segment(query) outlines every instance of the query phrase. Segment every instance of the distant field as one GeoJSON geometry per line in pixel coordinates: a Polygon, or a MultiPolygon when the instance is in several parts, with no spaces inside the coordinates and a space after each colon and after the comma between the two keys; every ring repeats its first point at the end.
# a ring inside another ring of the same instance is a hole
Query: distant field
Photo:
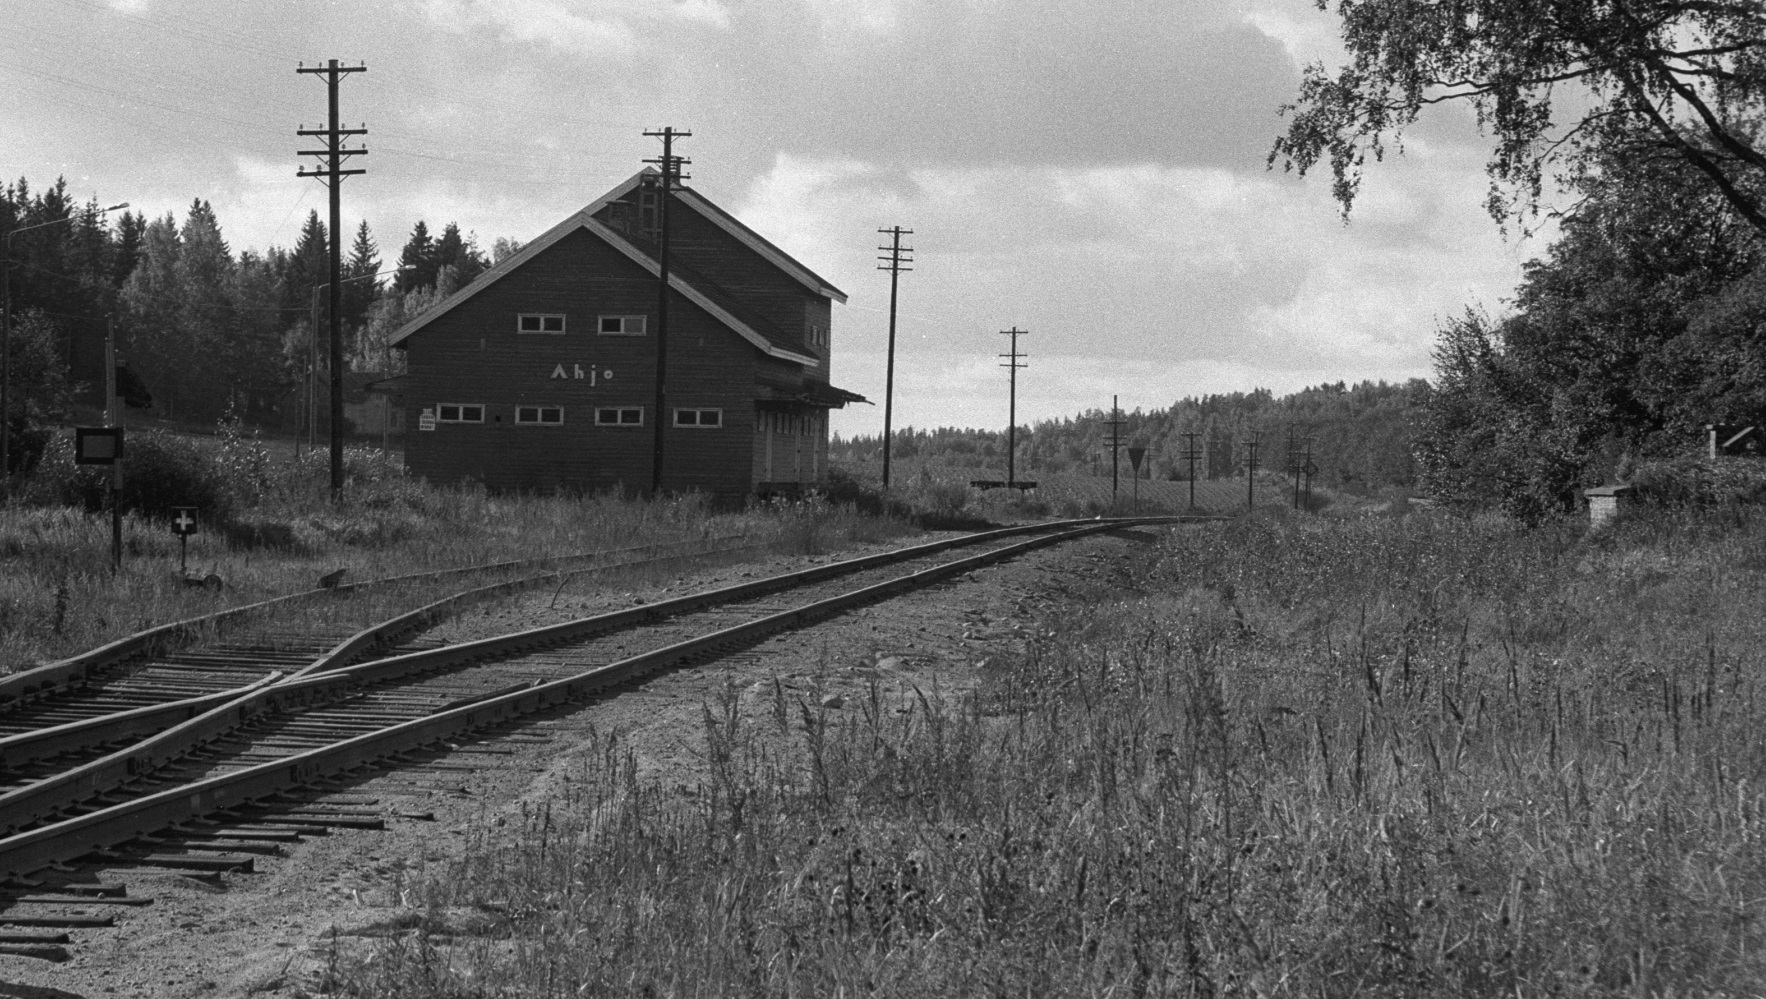
{"type": "MultiPolygon", "coordinates": [[[[1018,473],[1018,480],[1037,482],[1037,488],[1028,495],[1054,506],[1076,504],[1110,508],[1112,501],[1112,479],[1107,475],[1030,471],[1018,473]]],[[[924,482],[965,483],[977,480],[1004,481],[1006,472],[998,468],[945,466],[909,461],[892,465],[892,484],[905,489],[924,482]]],[[[1247,483],[1241,478],[1199,481],[1194,484],[1194,502],[1198,509],[1211,512],[1231,512],[1245,509],[1247,483]]],[[[1141,512],[1181,513],[1190,505],[1190,484],[1186,481],[1152,480],[1142,479],[1138,483],[1141,512]]],[[[1292,483],[1260,475],[1255,496],[1258,506],[1291,504],[1292,483]]],[[[1135,503],[1136,483],[1124,470],[1114,494],[1118,512],[1131,512],[1135,503]]],[[[836,461],[836,467],[874,485],[880,483],[880,464],[875,462],[854,465],[836,461]]]]}

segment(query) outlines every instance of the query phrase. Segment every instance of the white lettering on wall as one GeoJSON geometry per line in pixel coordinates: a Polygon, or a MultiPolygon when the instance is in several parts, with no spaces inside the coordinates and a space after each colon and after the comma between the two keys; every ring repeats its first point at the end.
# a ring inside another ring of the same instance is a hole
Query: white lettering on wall
{"type": "Polygon", "coordinates": [[[556,364],[549,378],[555,380],[559,379],[570,380],[588,380],[591,387],[597,386],[598,381],[612,380],[613,374],[612,369],[599,369],[590,363],[586,368],[583,362],[574,362],[568,368],[562,363],[556,364]]]}

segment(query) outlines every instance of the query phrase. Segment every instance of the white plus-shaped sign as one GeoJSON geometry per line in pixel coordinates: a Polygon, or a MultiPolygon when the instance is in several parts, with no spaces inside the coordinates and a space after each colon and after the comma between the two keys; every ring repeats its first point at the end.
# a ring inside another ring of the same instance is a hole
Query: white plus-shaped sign
{"type": "Polygon", "coordinates": [[[187,511],[180,513],[178,517],[174,522],[180,533],[190,534],[195,522],[187,511]]]}

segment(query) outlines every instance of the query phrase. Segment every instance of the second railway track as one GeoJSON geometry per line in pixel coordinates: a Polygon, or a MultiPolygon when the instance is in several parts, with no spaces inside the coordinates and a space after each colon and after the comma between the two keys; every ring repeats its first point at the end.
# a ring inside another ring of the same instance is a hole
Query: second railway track
{"type": "Polygon", "coordinates": [[[1098,522],[1003,532],[836,563],[601,615],[475,641],[267,681],[227,703],[135,746],[48,776],[0,797],[0,814],[11,830],[0,842],[0,876],[17,876],[172,828],[185,830],[168,840],[177,848],[207,853],[252,841],[190,833],[182,823],[291,793],[327,777],[399,759],[400,755],[602,692],[650,671],[706,659],[842,610],[932,583],[1041,546],[1146,520],[1098,522]],[[980,553],[952,559],[947,551],[962,544],[982,546],[980,553]]]}

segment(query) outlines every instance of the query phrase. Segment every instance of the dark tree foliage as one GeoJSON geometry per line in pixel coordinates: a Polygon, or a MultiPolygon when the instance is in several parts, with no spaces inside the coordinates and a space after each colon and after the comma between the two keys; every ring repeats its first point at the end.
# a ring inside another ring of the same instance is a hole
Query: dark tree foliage
{"type": "Polygon", "coordinates": [[[1679,159],[1647,155],[1634,144],[1605,159],[1581,209],[1564,221],[1562,235],[1544,259],[1529,263],[1511,315],[1497,322],[1472,312],[1442,329],[1435,354],[1437,381],[1417,438],[1424,483],[1441,497],[1497,499],[1522,519],[1535,520],[1574,505],[1579,487],[1616,479],[1629,461],[1696,450],[1707,422],[1754,422],[1766,416],[1766,257],[1761,236],[1696,169],[1679,159]]]}
{"type": "Polygon", "coordinates": [[[363,219],[359,225],[342,273],[346,281],[343,299],[343,319],[354,329],[361,328],[374,301],[382,292],[382,283],[377,276],[380,269],[377,244],[373,238],[367,221],[363,219]]]}
{"type": "Polygon", "coordinates": [[[490,263],[478,248],[474,236],[462,235],[456,223],[448,222],[439,238],[432,238],[425,223],[419,220],[401,253],[400,272],[395,279],[394,287],[402,293],[433,290],[445,296],[469,283],[489,268],[490,263]]]}
{"type": "Polygon", "coordinates": [[[424,221],[418,220],[401,252],[399,263],[400,269],[394,280],[396,289],[402,293],[433,287],[440,264],[437,256],[435,242],[424,221]]]}
{"type": "Polygon", "coordinates": [[[1766,20],[1759,0],[1337,0],[1348,61],[1333,75],[1317,63],[1306,70],[1286,135],[1277,140],[1269,160],[1304,173],[1322,161],[1331,165],[1335,195],[1347,213],[1354,201],[1368,154],[1378,159],[1429,104],[1468,103],[1495,142],[1487,168],[1493,181],[1489,209],[1500,221],[1535,212],[1548,171],[1560,168],[1572,185],[1586,177],[1599,157],[1621,147],[1663,153],[1684,164],[1747,225],[1766,233],[1766,154],[1758,140],[1762,106],[1766,104],[1766,20]],[[1575,117],[1568,130],[1559,130],[1554,115],[1575,117]]]}
{"type": "Polygon", "coordinates": [[[321,287],[329,283],[329,228],[314,209],[303,225],[295,245],[286,260],[284,307],[294,314],[305,316],[315,309],[323,309],[325,303],[322,297],[326,293],[321,287]]]}

